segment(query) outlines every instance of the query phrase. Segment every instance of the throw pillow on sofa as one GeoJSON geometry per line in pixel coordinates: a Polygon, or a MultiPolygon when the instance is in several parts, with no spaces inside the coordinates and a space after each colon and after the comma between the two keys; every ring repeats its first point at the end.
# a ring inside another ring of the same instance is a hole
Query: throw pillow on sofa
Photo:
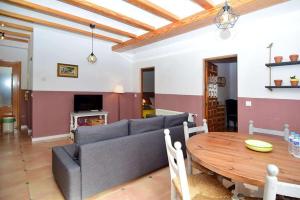
{"type": "Polygon", "coordinates": [[[176,126],[183,125],[184,120],[185,121],[188,121],[189,113],[181,113],[183,114],[171,115],[165,116],[164,127],[164,128],[168,128],[176,126]]]}
{"type": "Polygon", "coordinates": [[[142,119],[133,119],[129,120],[129,131],[130,135],[132,135],[146,132],[151,131],[162,129],[164,128],[164,117],[160,116],[161,117],[157,117],[142,119]]]}

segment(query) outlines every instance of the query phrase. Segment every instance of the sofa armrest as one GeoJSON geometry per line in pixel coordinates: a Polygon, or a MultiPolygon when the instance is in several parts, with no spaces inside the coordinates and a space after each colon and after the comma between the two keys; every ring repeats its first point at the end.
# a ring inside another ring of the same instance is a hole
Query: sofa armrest
{"type": "Polygon", "coordinates": [[[80,200],[81,198],[81,180],[80,167],[66,152],[63,148],[64,147],[54,147],[52,150],[52,171],[57,184],[62,192],[64,196],[67,200],[80,200]]]}

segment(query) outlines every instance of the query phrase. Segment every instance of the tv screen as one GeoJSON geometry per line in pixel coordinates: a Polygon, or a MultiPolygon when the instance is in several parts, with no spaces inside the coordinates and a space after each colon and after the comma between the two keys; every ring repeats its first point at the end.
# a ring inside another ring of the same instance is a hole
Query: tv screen
{"type": "Polygon", "coordinates": [[[74,112],[85,111],[101,111],[103,108],[103,99],[102,95],[74,95],[74,112]]]}

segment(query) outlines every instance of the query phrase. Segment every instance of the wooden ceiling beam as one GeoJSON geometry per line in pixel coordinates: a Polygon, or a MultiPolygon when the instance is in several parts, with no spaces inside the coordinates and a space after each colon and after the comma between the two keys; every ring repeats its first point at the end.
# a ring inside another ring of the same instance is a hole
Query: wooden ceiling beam
{"type": "Polygon", "coordinates": [[[4,21],[0,21],[0,26],[3,27],[11,28],[25,31],[32,32],[33,32],[33,28],[31,27],[21,25],[17,24],[4,21]]]}
{"type": "Polygon", "coordinates": [[[28,34],[17,32],[6,30],[0,29],[0,32],[4,33],[5,35],[16,36],[18,37],[25,38],[29,39],[30,37],[30,35],[28,34]]]}
{"type": "Polygon", "coordinates": [[[77,23],[78,23],[89,26],[91,24],[95,24],[97,29],[99,29],[116,34],[132,38],[136,38],[136,35],[131,33],[102,24],[98,23],[94,21],[83,18],[73,15],[60,11],[50,8],[36,4],[27,1],[21,0],[0,0],[11,4],[35,11],[45,14],[64,19],[77,23]]]}
{"type": "Polygon", "coordinates": [[[23,39],[17,38],[5,36],[4,39],[5,40],[17,41],[18,42],[27,43],[30,41],[23,39]]]}
{"type": "MultiPolygon", "coordinates": [[[[37,24],[54,28],[66,31],[83,35],[91,37],[92,33],[91,32],[79,29],[64,25],[36,18],[31,17],[10,12],[0,9],[0,15],[25,21],[37,24]]],[[[99,34],[94,33],[94,36],[95,38],[111,42],[118,43],[122,43],[122,41],[118,39],[113,38],[99,34]]]]}
{"type": "MultiPolygon", "coordinates": [[[[112,48],[113,51],[121,52],[143,46],[166,39],[175,36],[203,27],[213,24],[216,15],[219,11],[222,8],[223,4],[217,6],[210,10],[205,10],[176,22],[170,24],[160,28],[154,31],[143,34],[134,39],[129,40],[120,44],[114,45],[112,48]]],[[[236,13],[241,15],[246,14],[250,12],[265,8],[270,6],[288,1],[289,0],[270,0],[266,1],[248,0],[231,0],[230,6],[234,9],[236,13]]]]}
{"type": "Polygon", "coordinates": [[[207,10],[214,8],[214,5],[212,1],[210,0],[192,0],[203,8],[207,10]]]}
{"type": "Polygon", "coordinates": [[[158,16],[166,19],[173,22],[180,20],[179,17],[178,17],[170,12],[161,7],[154,4],[147,0],[124,0],[127,2],[133,5],[151,13],[158,16]]]}
{"type": "Polygon", "coordinates": [[[148,31],[152,31],[156,28],[147,24],[132,18],[126,16],[111,10],[98,5],[84,0],[61,0],[61,1],[78,7],[104,16],[118,21],[137,28],[143,29],[148,31]]]}

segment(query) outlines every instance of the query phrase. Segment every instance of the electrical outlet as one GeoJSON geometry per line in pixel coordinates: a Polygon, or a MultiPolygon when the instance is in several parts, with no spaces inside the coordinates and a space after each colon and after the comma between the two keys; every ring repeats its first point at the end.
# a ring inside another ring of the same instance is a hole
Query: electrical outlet
{"type": "Polygon", "coordinates": [[[250,101],[246,101],[245,104],[246,107],[251,107],[252,106],[252,102],[250,101]]]}

